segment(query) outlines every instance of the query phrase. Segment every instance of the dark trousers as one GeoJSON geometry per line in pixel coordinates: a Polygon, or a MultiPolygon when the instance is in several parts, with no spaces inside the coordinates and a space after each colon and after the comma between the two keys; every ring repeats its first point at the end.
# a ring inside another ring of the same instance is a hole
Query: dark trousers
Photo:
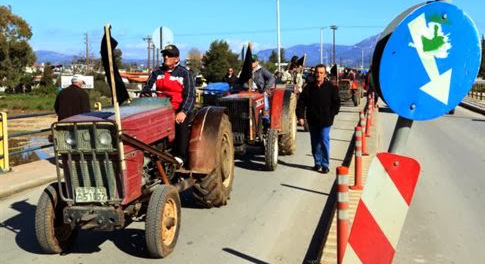
{"type": "Polygon", "coordinates": [[[188,160],[188,154],[187,156],[188,149],[188,145],[190,134],[189,126],[190,118],[192,116],[188,115],[187,116],[182,124],[176,124],[175,129],[176,135],[175,133],[175,138],[174,155],[179,157],[183,159],[183,160],[185,164],[188,160]]]}

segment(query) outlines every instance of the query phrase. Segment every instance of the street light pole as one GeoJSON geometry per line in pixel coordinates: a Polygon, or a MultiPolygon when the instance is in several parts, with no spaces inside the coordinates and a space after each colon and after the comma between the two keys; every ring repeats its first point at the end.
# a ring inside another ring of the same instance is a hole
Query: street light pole
{"type": "Polygon", "coordinates": [[[333,63],[335,66],[336,62],[336,53],[335,36],[335,31],[337,30],[337,26],[336,25],[332,25],[331,27],[330,25],[330,29],[334,30],[333,31],[333,63]]]}
{"type": "Polygon", "coordinates": [[[362,60],[361,68],[363,71],[364,67],[364,48],[361,49],[362,53],[362,58],[361,56],[362,60]]]}
{"type": "Polygon", "coordinates": [[[320,64],[323,64],[323,33],[324,27],[321,27],[320,30],[320,64]]]}
{"type": "Polygon", "coordinates": [[[276,0],[277,16],[277,46],[278,64],[278,72],[281,72],[281,47],[280,28],[280,15],[279,0],[276,0]]]}

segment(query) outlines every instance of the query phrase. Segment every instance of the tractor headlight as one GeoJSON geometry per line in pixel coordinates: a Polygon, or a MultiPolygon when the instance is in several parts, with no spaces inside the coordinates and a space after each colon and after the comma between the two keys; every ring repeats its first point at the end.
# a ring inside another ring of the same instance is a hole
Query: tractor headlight
{"type": "Polygon", "coordinates": [[[112,139],[110,133],[106,131],[104,131],[100,133],[99,137],[99,141],[101,144],[106,146],[110,146],[112,142],[112,139]]]}
{"type": "Polygon", "coordinates": [[[74,147],[75,145],[75,141],[74,137],[71,133],[67,133],[65,136],[65,144],[66,142],[69,146],[74,147]]]}

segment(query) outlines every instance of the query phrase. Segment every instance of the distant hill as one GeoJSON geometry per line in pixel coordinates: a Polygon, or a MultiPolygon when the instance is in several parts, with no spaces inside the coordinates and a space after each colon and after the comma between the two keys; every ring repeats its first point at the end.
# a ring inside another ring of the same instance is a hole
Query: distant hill
{"type": "MultiPolygon", "coordinates": [[[[336,55],[337,63],[351,67],[360,67],[362,60],[362,48],[364,48],[364,67],[368,67],[370,63],[372,52],[379,35],[375,35],[363,40],[357,44],[348,46],[344,45],[336,45],[336,55]]],[[[314,44],[293,46],[285,49],[285,58],[289,61],[293,55],[300,57],[305,53],[307,54],[306,66],[313,66],[320,63],[320,43],[314,44]]],[[[42,63],[49,62],[53,64],[69,64],[73,61],[74,55],[68,55],[51,51],[40,50],[35,52],[37,57],[37,63],[42,63]]],[[[332,61],[332,43],[324,43],[324,51],[323,62],[330,65],[332,61]]],[[[265,49],[267,50],[262,50],[257,53],[258,57],[263,60],[268,60],[269,57],[273,49],[265,49]]],[[[123,59],[123,63],[136,63],[140,65],[146,64],[146,58],[141,59],[123,59]]]]}
{"type": "Polygon", "coordinates": [[[49,62],[52,64],[70,64],[72,61],[74,56],[72,55],[68,55],[56,52],[51,51],[39,50],[40,51],[35,51],[35,52],[37,59],[36,63],[45,63],[49,62]]]}
{"type": "MultiPolygon", "coordinates": [[[[363,40],[357,44],[348,46],[346,45],[336,45],[336,57],[337,63],[351,67],[360,67],[362,60],[362,49],[364,49],[364,67],[368,67],[370,63],[373,50],[379,35],[375,35],[363,40]]],[[[315,44],[293,46],[285,49],[285,59],[290,60],[292,56],[296,56],[300,57],[307,53],[307,59],[306,66],[313,66],[320,63],[320,43],[315,44]]],[[[331,64],[333,51],[332,43],[324,43],[323,64],[331,64]]],[[[267,61],[273,49],[268,49],[257,52],[257,54],[260,59],[267,61]]]]}

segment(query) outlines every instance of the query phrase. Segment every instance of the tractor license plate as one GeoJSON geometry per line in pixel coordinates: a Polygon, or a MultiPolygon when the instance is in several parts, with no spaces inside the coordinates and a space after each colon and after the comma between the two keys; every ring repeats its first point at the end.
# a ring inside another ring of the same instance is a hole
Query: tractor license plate
{"type": "Polygon", "coordinates": [[[106,202],[107,200],[107,196],[106,189],[103,187],[76,187],[75,192],[76,202],[82,203],[91,202],[106,202]]]}

